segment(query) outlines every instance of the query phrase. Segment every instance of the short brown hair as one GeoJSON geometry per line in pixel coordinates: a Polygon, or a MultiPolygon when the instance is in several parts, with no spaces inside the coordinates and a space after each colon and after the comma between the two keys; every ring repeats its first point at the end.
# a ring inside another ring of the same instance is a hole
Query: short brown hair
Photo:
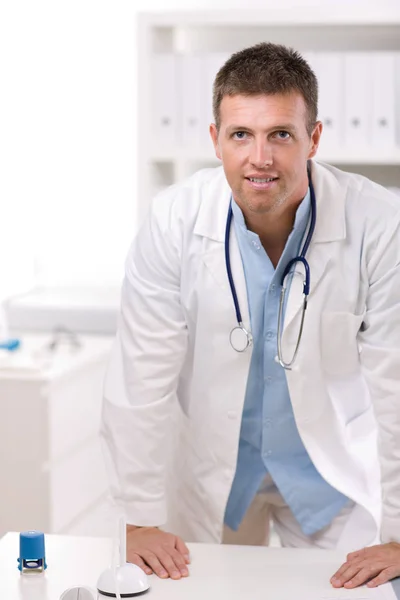
{"type": "Polygon", "coordinates": [[[304,97],[308,115],[306,126],[310,136],[317,120],[318,90],[318,84],[316,76],[304,58],[296,51],[283,45],[268,43],[260,43],[235,53],[230,57],[218,72],[214,82],[213,91],[213,112],[218,131],[220,127],[220,106],[224,96],[245,95],[263,95],[288,94],[292,92],[298,92],[304,97]]]}

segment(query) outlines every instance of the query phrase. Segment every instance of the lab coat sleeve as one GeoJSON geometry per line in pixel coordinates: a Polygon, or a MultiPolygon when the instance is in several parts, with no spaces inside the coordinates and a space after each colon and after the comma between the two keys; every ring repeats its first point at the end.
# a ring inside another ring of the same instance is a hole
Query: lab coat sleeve
{"type": "Polygon", "coordinates": [[[187,348],[187,330],[180,302],[180,243],[179,218],[174,215],[173,203],[162,195],[152,209],[131,248],[127,258],[125,276],[122,288],[121,309],[118,330],[105,381],[101,432],[112,497],[120,511],[124,512],[128,523],[144,526],[157,526],[166,523],[165,480],[166,466],[169,443],[171,408],[176,396],[177,382],[187,348]]]}
{"type": "Polygon", "coordinates": [[[378,425],[378,435],[383,501],[381,542],[395,541],[400,542],[400,234],[399,219],[395,218],[381,235],[371,251],[368,265],[369,273],[369,289],[363,330],[360,334],[362,366],[370,392],[378,425]]]}

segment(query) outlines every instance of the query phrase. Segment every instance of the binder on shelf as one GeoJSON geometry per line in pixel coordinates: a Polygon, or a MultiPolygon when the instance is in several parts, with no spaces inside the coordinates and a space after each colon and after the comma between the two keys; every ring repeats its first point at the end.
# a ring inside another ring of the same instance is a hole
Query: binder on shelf
{"type": "Polygon", "coordinates": [[[319,89],[319,96],[318,119],[323,123],[323,130],[320,143],[320,151],[327,153],[331,152],[336,153],[337,149],[343,146],[344,138],[344,54],[336,52],[323,52],[317,54],[314,60],[315,70],[318,79],[319,89]]]}
{"type": "Polygon", "coordinates": [[[177,85],[176,58],[174,54],[167,54],[159,53],[152,56],[152,79],[153,83],[152,96],[152,103],[153,141],[158,147],[161,143],[169,146],[174,147],[177,142],[178,118],[178,100],[177,85]]]}
{"type": "Polygon", "coordinates": [[[179,120],[179,143],[187,147],[198,147],[203,141],[207,133],[206,113],[205,80],[205,68],[204,61],[200,55],[178,55],[177,60],[178,93],[179,109],[178,107],[179,120]]]}
{"type": "Polygon", "coordinates": [[[345,101],[345,143],[348,148],[359,149],[363,149],[371,144],[371,128],[372,108],[371,104],[372,84],[370,53],[364,52],[347,53],[344,59],[345,83],[344,81],[345,101]]]}
{"type": "Polygon", "coordinates": [[[388,52],[371,53],[372,91],[372,144],[374,148],[384,147],[387,148],[394,148],[396,144],[396,132],[395,113],[396,109],[395,86],[395,54],[388,52]]]}
{"type": "Polygon", "coordinates": [[[232,53],[223,52],[209,53],[204,57],[205,65],[205,113],[206,127],[205,127],[207,142],[211,144],[209,133],[209,127],[210,123],[214,122],[213,107],[213,86],[215,78],[219,70],[230,57],[232,53]]]}
{"type": "Polygon", "coordinates": [[[317,52],[303,51],[302,50],[301,54],[313,71],[316,76],[318,80],[318,85],[319,83],[318,62],[318,58],[319,54],[317,52]]]}

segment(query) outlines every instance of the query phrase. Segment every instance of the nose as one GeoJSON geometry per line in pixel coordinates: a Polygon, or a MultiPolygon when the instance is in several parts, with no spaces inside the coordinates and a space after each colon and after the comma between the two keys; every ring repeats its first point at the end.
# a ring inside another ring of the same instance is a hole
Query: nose
{"type": "Polygon", "coordinates": [[[255,140],[251,147],[249,159],[251,164],[256,168],[259,169],[265,168],[267,166],[271,166],[273,163],[272,149],[266,140],[262,139],[263,140],[255,140]]]}

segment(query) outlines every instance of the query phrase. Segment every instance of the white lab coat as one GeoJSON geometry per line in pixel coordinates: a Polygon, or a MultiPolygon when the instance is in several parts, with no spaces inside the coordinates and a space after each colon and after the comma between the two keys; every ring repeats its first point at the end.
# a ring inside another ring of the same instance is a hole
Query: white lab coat
{"type": "MultiPolygon", "coordinates": [[[[222,168],[204,170],[159,194],[128,255],[118,332],[105,383],[102,428],[113,496],[125,512],[128,522],[138,525],[161,525],[188,541],[220,542],[224,513],[235,472],[242,412],[252,351],[237,354],[229,344],[229,334],[236,321],[224,260],[224,236],[230,193],[222,168]]],[[[356,529],[368,531],[367,540],[372,542],[380,530],[382,541],[400,540],[400,202],[389,192],[367,179],[312,161],[312,175],[317,201],[317,224],[307,256],[311,271],[311,288],[300,349],[294,368],[286,373],[296,423],[303,442],[317,470],[334,487],[355,501],[360,511],[356,529]],[[377,421],[380,434],[380,453],[376,445],[377,421]],[[381,528],[382,490],[383,494],[383,520],[381,528]]],[[[294,276],[286,310],[283,338],[284,357],[292,356],[298,332],[302,301],[302,278],[294,276]]],[[[250,329],[245,280],[233,227],[231,231],[231,260],[233,275],[245,326],[250,329]]]]}

